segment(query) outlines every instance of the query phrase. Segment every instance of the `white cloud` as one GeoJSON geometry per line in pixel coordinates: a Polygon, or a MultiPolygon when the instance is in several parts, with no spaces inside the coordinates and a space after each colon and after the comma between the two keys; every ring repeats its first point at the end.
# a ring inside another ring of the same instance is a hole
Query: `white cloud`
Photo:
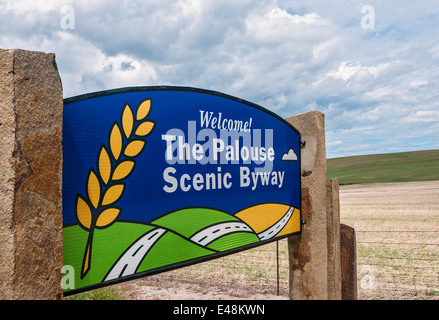
{"type": "Polygon", "coordinates": [[[285,154],[282,156],[282,161],[297,161],[298,159],[296,154],[294,150],[294,149],[290,148],[287,153],[283,153],[285,154]]]}
{"type": "Polygon", "coordinates": [[[327,76],[346,81],[355,76],[357,76],[362,80],[371,76],[375,78],[379,76],[381,72],[386,70],[389,66],[390,63],[383,63],[376,66],[372,66],[368,67],[366,66],[362,66],[360,63],[352,64],[346,61],[342,62],[337,71],[334,71],[327,74],[327,76]]]}
{"type": "Polygon", "coordinates": [[[81,0],[8,0],[0,2],[0,47],[55,52],[66,97],[88,92],[126,86],[167,84],[199,87],[224,92],[259,104],[285,117],[316,109],[325,113],[327,135],[332,139],[327,148],[328,156],[342,155],[353,152],[374,153],[379,141],[382,148],[390,148],[386,141],[401,141],[400,146],[393,143],[392,148],[403,150],[432,144],[439,134],[435,115],[439,113],[439,92],[439,42],[437,36],[439,29],[439,4],[430,1],[427,7],[409,0],[369,1],[376,11],[376,30],[364,30],[360,27],[362,2],[342,0],[335,1],[243,0],[226,1],[208,0],[89,1],[81,0]],[[63,30],[59,24],[62,18],[61,7],[71,4],[75,10],[75,30],[63,30]],[[398,140],[393,139],[402,130],[410,130],[410,135],[401,135],[398,140]],[[422,141],[414,137],[414,132],[422,132],[422,141]],[[373,141],[371,132],[382,132],[381,136],[373,135],[373,141]]]}
{"type": "Polygon", "coordinates": [[[327,147],[332,147],[339,146],[343,144],[343,141],[339,140],[335,141],[327,143],[326,144],[327,147]]]}

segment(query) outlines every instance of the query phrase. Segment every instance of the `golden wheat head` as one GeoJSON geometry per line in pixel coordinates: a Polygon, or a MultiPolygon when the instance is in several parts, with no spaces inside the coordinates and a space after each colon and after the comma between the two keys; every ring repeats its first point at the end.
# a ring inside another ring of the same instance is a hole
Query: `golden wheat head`
{"type": "Polygon", "coordinates": [[[86,181],[86,196],[77,193],[75,205],[75,214],[78,224],[85,230],[89,232],[81,273],[82,279],[90,269],[91,248],[94,230],[107,228],[113,224],[120,215],[122,209],[115,205],[121,198],[125,189],[125,180],[133,172],[136,163],[134,159],[141,154],[146,144],[145,138],[152,133],[155,126],[155,122],[147,119],[151,109],[151,100],[147,99],[139,103],[135,115],[128,102],[124,107],[121,117],[121,125],[116,121],[112,126],[109,135],[109,149],[103,143],[98,153],[97,170],[90,168],[86,181]]]}

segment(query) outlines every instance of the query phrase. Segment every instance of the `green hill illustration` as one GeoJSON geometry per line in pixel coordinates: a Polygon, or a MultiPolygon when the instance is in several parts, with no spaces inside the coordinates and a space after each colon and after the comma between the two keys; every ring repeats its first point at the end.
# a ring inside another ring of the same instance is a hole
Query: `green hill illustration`
{"type": "MultiPolygon", "coordinates": [[[[79,272],[75,275],[75,286],[79,288],[98,283],[116,280],[152,270],[184,262],[187,263],[194,259],[198,259],[211,255],[266,240],[266,235],[270,233],[273,238],[282,232],[286,227],[290,227],[300,214],[298,210],[286,205],[274,204],[262,204],[241,211],[235,214],[231,214],[211,208],[186,208],[171,212],[147,223],[117,221],[109,228],[95,230],[93,242],[94,247],[90,259],[90,271],[82,278],[79,272]],[[260,222],[253,228],[238,216],[245,216],[250,213],[261,212],[269,206],[278,208],[278,220],[273,224],[271,220],[266,227],[261,227],[260,222]]],[[[65,247],[64,263],[71,266],[76,270],[81,270],[83,254],[83,243],[87,242],[88,232],[78,225],[74,225],[63,228],[64,238],[71,246],[65,247]]]]}

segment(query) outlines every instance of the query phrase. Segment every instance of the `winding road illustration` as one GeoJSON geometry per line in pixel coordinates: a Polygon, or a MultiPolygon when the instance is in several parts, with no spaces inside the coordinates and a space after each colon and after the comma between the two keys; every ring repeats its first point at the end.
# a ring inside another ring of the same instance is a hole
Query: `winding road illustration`
{"type": "MultiPolygon", "coordinates": [[[[114,280],[131,275],[136,273],[140,265],[147,255],[150,250],[160,239],[167,231],[165,228],[156,227],[143,235],[134,242],[121,256],[113,266],[110,271],[105,277],[104,282],[114,280]]],[[[214,241],[228,234],[239,232],[245,232],[254,233],[254,231],[250,226],[243,222],[229,221],[215,224],[207,227],[193,234],[188,240],[198,245],[205,247],[214,241]]],[[[262,241],[270,239],[274,237],[285,227],[292,216],[295,208],[291,207],[277,222],[267,229],[257,234],[258,238],[262,241]]]]}
{"type": "Polygon", "coordinates": [[[277,222],[272,226],[264,231],[258,234],[258,236],[261,241],[269,239],[277,235],[285,226],[288,222],[292,216],[294,211],[294,207],[290,207],[286,214],[277,222]]]}
{"type": "Polygon", "coordinates": [[[206,246],[217,239],[223,236],[231,233],[240,232],[254,232],[248,225],[242,222],[226,222],[218,224],[206,228],[193,235],[189,240],[202,246],[206,246]]]}
{"type": "Polygon", "coordinates": [[[137,270],[140,264],[149,251],[154,245],[167,231],[167,230],[160,228],[155,228],[142,236],[130,246],[126,252],[124,253],[104,279],[106,281],[117,279],[123,277],[134,274],[137,270]]]}

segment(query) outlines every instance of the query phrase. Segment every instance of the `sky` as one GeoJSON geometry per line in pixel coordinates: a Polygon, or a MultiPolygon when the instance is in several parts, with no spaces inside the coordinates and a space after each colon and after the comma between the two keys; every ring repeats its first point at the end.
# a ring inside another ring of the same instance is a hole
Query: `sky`
{"type": "Polygon", "coordinates": [[[0,49],[17,48],[55,53],[65,98],[87,93],[124,87],[165,85],[186,86],[218,91],[250,101],[274,112],[284,118],[315,110],[325,113],[326,151],[328,158],[358,155],[439,149],[439,2],[435,0],[336,0],[332,1],[312,0],[121,0],[0,0],[0,49]]]}

